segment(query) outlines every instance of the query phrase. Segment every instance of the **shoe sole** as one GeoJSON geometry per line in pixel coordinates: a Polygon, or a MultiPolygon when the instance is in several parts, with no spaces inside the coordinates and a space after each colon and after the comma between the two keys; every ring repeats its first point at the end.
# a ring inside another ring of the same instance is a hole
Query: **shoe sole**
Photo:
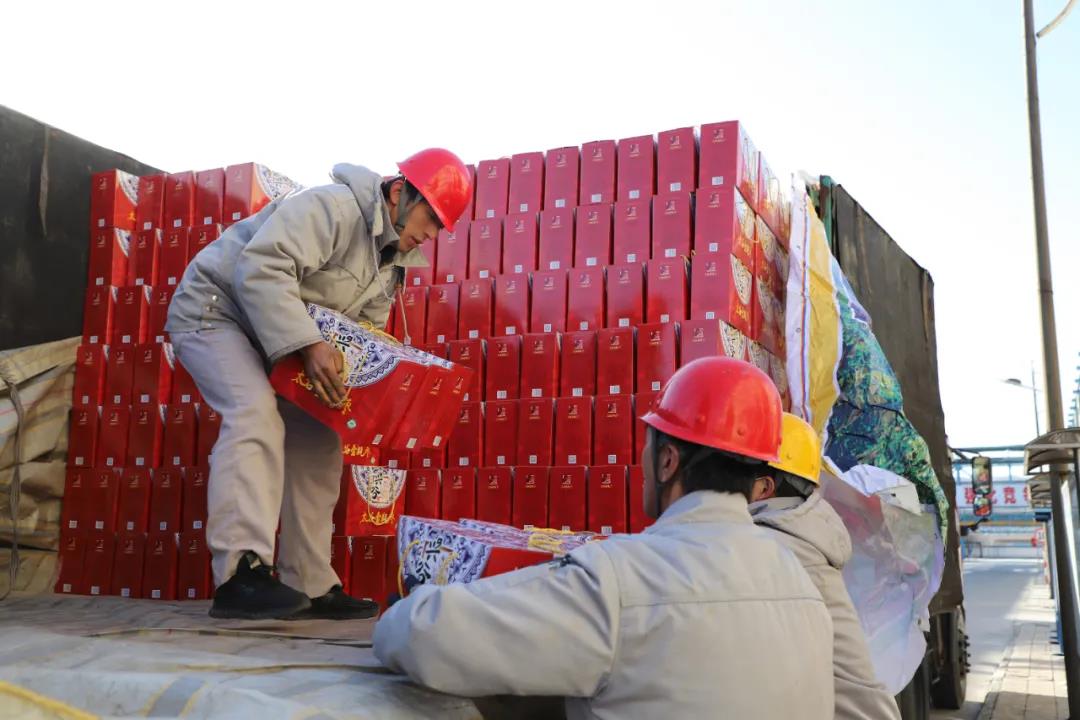
{"type": "Polygon", "coordinates": [[[313,613],[308,610],[303,610],[289,617],[281,619],[288,620],[322,620],[339,621],[372,619],[378,616],[378,611],[362,614],[323,614],[313,613]]]}
{"type": "Polygon", "coordinates": [[[305,611],[311,605],[301,605],[291,608],[277,608],[258,611],[249,611],[211,607],[208,613],[210,617],[217,619],[235,619],[258,620],[278,619],[283,620],[291,619],[297,614],[305,611]]]}

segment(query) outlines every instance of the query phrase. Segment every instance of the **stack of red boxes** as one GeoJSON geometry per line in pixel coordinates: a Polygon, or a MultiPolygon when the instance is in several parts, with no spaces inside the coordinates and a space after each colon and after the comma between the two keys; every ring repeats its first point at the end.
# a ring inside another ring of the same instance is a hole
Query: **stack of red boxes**
{"type": "Polygon", "coordinates": [[[199,599],[211,596],[209,557],[205,537],[209,456],[220,426],[220,416],[202,400],[189,374],[176,361],[164,330],[169,302],[191,258],[220,235],[222,227],[248,216],[296,185],[260,165],[250,163],[225,169],[134,177],[118,170],[96,173],[92,179],[89,267],[82,345],[78,349],[61,545],[61,571],[56,591],[168,599],[199,599]]]}
{"type": "MultiPolygon", "coordinates": [[[[514,524],[606,532],[641,531],[649,521],[643,513],[640,456],[646,436],[638,419],[676,368],[697,358],[721,354],[754,363],[771,374],[786,402],[784,323],[790,206],[768,165],[738,122],[724,122],[480,162],[475,172],[475,205],[452,233],[444,231],[426,252],[433,268],[411,273],[391,327],[399,338],[475,370],[457,425],[443,448],[395,455],[393,466],[405,471],[403,512],[446,519],[479,518],[514,524]]],[[[204,552],[190,538],[198,511],[182,512],[210,447],[202,432],[214,423],[177,365],[169,384],[170,355],[162,343],[163,312],[186,259],[216,236],[216,223],[230,223],[259,206],[257,197],[239,210],[229,184],[244,174],[225,171],[136,179],[106,173],[95,196],[87,329],[76,382],[68,495],[85,509],[110,500],[110,472],[117,476],[120,516],[99,518],[65,504],[63,557],[114,552],[113,585],[63,573],[61,586],[89,592],[93,586],[135,596],[187,597],[185,553],[204,552]],[[131,557],[140,553],[167,568],[139,586],[131,557]],[[112,545],[87,536],[90,521],[119,533],[112,545]],[[140,184],[150,201],[135,202],[119,189],[140,184]],[[112,345],[113,338],[131,340],[131,351],[112,345]]],[[[349,537],[341,526],[333,539],[334,564],[350,592],[382,599],[395,585],[396,557],[391,536],[349,537]]]]}

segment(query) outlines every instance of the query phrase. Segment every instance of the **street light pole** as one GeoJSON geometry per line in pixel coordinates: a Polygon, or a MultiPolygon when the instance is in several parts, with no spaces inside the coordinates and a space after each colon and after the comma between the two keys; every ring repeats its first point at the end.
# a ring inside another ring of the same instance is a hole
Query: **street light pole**
{"type": "Polygon", "coordinates": [[[1032,364],[1031,372],[1034,413],[1036,430],[1036,437],[1041,435],[1037,391],[1036,386],[1036,377],[1034,364],[1032,364]]]}

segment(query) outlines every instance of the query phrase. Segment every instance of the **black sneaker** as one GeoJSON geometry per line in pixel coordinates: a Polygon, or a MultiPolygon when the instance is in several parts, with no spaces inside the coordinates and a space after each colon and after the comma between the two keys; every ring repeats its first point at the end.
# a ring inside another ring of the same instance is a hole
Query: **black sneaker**
{"type": "Polygon", "coordinates": [[[310,606],[311,602],[304,594],[284,584],[275,576],[274,567],[263,563],[254,552],[248,551],[240,558],[235,575],[216,589],[209,615],[215,618],[242,619],[282,619],[290,617],[310,606]]]}
{"type": "Polygon", "coordinates": [[[379,605],[372,600],[355,598],[345,593],[340,585],[335,585],[324,595],[310,600],[310,607],[295,614],[291,619],[318,619],[335,620],[368,619],[377,616],[379,612],[379,605]]]}

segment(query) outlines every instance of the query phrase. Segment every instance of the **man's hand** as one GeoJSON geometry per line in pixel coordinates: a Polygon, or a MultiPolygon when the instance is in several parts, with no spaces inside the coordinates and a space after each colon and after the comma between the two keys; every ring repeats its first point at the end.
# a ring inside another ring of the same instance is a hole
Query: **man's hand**
{"type": "Polygon", "coordinates": [[[342,354],[335,348],[325,341],[319,341],[300,350],[306,372],[315,392],[322,402],[333,408],[340,407],[346,396],[346,391],[342,378],[344,362],[342,354]]]}

